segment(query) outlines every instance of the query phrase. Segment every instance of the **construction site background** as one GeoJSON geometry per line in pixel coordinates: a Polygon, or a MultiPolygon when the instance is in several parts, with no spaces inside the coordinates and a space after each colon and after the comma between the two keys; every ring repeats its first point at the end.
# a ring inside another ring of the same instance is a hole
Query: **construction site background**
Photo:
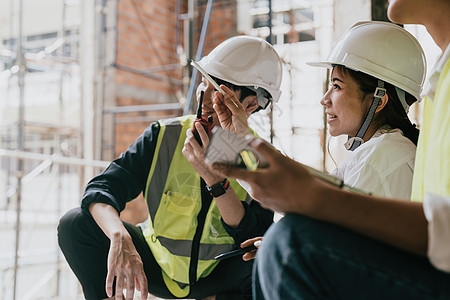
{"type": "MultiPolygon", "coordinates": [[[[60,216],[73,207],[78,207],[86,182],[102,170],[134,141],[152,121],[194,112],[196,104],[192,93],[200,77],[189,64],[191,59],[199,59],[228,37],[240,34],[259,36],[272,43],[283,60],[282,97],[271,109],[252,115],[250,122],[258,134],[271,142],[285,154],[303,163],[323,171],[329,171],[345,159],[344,138],[330,138],[327,134],[326,122],[319,101],[328,84],[326,70],[309,67],[304,62],[323,59],[340,36],[355,22],[365,20],[386,20],[386,0],[168,0],[164,1],[150,0],[5,0],[0,3],[0,241],[0,299],[82,299],[81,288],[57,247],[56,228],[60,216]]],[[[440,52],[422,26],[405,26],[409,31],[419,39],[426,53],[429,71],[440,52]]],[[[132,223],[144,222],[147,213],[145,204],[141,196],[128,204],[121,218],[132,223]]],[[[410,117],[420,126],[421,104],[412,106],[410,117]]]]}

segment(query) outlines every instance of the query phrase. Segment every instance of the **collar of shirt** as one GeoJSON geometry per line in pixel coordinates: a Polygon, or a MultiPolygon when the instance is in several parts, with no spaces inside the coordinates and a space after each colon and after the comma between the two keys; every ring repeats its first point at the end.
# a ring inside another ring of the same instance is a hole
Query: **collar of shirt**
{"type": "Polygon", "coordinates": [[[386,133],[390,133],[399,131],[400,132],[403,134],[403,132],[399,129],[398,128],[392,129],[390,126],[385,124],[386,125],[381,126],[373,135],[370,139],[380,137],[382,135],[386,133]]]}
{"type": "Polygon", "coordinates": [[[430,77],[428,81],[425,86],[424,90],[422,93],[422,97],[426,97],[432,101],[434,97],[437,86],[439,80],[440,74],[447,60],[449,59],[450,55],[450,44],[449,44],[446,49],[441,55],[438,59],[433,68],[431,72],[430,77]]]}

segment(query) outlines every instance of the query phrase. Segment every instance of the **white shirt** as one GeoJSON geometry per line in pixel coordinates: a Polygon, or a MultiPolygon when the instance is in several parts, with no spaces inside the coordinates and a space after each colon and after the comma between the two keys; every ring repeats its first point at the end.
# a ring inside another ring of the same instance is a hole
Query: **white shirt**
{"type": "MultiPolygon", "coordinates": [[[[428,247],[427,254],[432,264],[437,268],[443,271],[450,272],[450,196],[439,195],[428,192],[424,193],[423,205],[424,213],[428,223],[428,247]]],[[[424,93],[430,100],[434,99],[436,88],[440,74],[445,64],[450,57],[450,45],[449,45],[437,62],[434,69],[424,93]]],[[[447,99],[447,105],[450,105],[450,99],[447,99]]]]}
{"type": "Polygon", "coordinates": [[[407,138],[402,134],[401,130],[396,129],[391,131],[383,133],[379,130],[374,135],[371,139],[364,143],[351,153],[342,165],[332,172],[333,174],[343,180],[346,184],[377,196],[400,198],[409,200],[411,192],[414,163],[416,146],[407,138]]]}

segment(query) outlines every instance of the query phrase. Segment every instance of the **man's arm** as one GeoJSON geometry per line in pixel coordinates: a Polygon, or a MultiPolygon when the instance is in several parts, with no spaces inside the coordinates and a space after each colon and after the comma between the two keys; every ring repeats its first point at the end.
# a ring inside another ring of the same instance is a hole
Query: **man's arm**
{"type": "Polygon", "coordinates": [[[253,197],[261,202],[265,206],[280,212],[289,212],[302,214],[315,219],[336,224],[380,241],[419,255],[426,255],[427,243],[427,224],[421,203],[375,197],[343,191],[320,180],[315,178],[300,164],[284,156],[266,142],[255,140],[251,145],[270,162],[268,169],[259,169],[253,172],[226,166],[215,166],[215,170],[219,170],[225,175],[243,180],[251,185],[253,197]]]}

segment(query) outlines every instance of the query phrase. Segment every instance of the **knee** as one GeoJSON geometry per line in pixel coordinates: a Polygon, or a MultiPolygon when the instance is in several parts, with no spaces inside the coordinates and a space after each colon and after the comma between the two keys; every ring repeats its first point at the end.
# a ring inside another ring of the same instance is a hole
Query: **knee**
{"type": "Polygon", "coordinates": [[[305,246],[309,247],[318,243],[325,234],[329,225],[325,223],[311,219],[302,215],[294,214],[287,214],[278,222],[273,224],[266,233],[261,248],[257,251],[261,262],[278,261],[282,260],[289,249],[295,249],[299,250],[305,246]]]}
{"type": "Polygon", "coordinates": [[[80,217],[82,218],[84,217],[81,208],[74,208],[69,211],[64,215],[62,216],[60,220],[57,228],[57,232],[58,242],[61,248],[62,248],[70,242],[73,230],[75,230],[77,226],[76,224],[80,217]]]}
{"type": "Polygon", "coordinates": [[[295,214],[287,214],[278,222],[273,224],[269,229],[264,236],[264,241],[262,245],[266,245],[270,244],[271,248],[278,246],[281,247],[287,246],[286,243],[292,243],[292,237],[300,236],[298,237],[304,236],[297,233],[302,232],[308,232],[311,225],[312,220],[308,218],[301,215],[295,214]]]}
{"type": "Polygon", "coordinates": [[[71,227],[74,221],[77,217],[78,215],[82,214],[81,208],[74,208],[70,210],[66,213],[66,214],[62,216],[57,227],[58,233],[65,232],[71,227]]]}

